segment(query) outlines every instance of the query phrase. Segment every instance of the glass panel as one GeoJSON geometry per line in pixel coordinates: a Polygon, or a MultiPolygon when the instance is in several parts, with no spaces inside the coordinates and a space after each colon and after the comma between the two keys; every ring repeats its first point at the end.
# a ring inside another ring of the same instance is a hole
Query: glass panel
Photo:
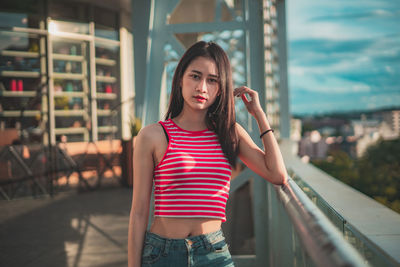
{"type": "Polygon", "coordinates": [[[53,53],[57,54],[70,55],[84,55],[86,54],[86,50],[82,50],[82,42],[69,39],[65,39],[59,38],[54,37],[53,40],[56,42],[53,42],[53,53]]]}
{"type": "Polygon", "coordinates": [[[100,43],[96,43],[96,49],[95,53],[96,57],[96,85],[97,97],[98,137],[99,140],[119,138],[120,132],[116,129],[120,128],[121,109],[120,100],[120,89],[119,78],[120,74],[119,59],[119,46],[100,43]]]}
{"type": "Polygon", "coordinates": [[[89,24],[87,23],[70,22],[64,21],[59,21],[53,20],[49,22],[49,33],[66,32],[84,34],[89,34],[89,24]]]}
{"type": "Polygon", "coordinates": [[[80,116],[64,116],[62,117],[56,117],[56,128],[78,128],[85,127],[90,126],[88,125],[90,124],[86,125],[86,121],[80,116]]]}
{"type": "Polygon", "coordinates": [[[109,39],[114,40],[119,40],[119,35],[118,30],[116,30],[112,28],[106,26],[95,24],[95,36],[109,39]]]}
{"type": "Polygon", "coordinates": [[[6,77],[2,76],[0,79],[0,96],[4,97],[0,99],[2,104],[4,109],[7,100],[6,96],[12,97],[13,94],[18,97],[22,97],[26,92],[26,97],[32,97],[36,95],[36,93],[42,93],[43,86],[40,81],[40,78],[36,78],[18,77],[6,77]]]}
{"type": "Polygon", "coordinates": [[[39,28],[39,21],[38,17],[23,13],[12,13],[0,12],[0,25],[4,27],[12,27],[33,28],[39,28]]]}
{"type": "Polygon", "coordinates": [[[44,14],[44,5],[43,1],[39,0],[27,0],[23,1],[2,1],[0,7],[0,25],[3,27],[11,27],[34,28],[39,28],[39,23],[41,14],[44,14]]]}
{"type": "MultiPolygon", "coordinates": [[[[84,109],[83,100],[87,98],[86,94],[83,91],[83,86],[81,81],[72,80],[68,80],[64,79],[65,80],[55,80],[54,83],[55,105],[55,110],[80,110],[84,109]],[[82,94],[74,94],[76,92],[80,92],[82,94]],[[73,96],[71,95],[69,94],[73,94],[73,96]]],[[[86,106],[85,112],[89,112],[88,111],[86,106]]]]}
{"type": "Polygon", "coordinates": [[[63,60],[54,60],[53,64],[54,66],[54,72],[74,73],[82,73],[82,63],[80,62],[69,61],[63,60]]]}
{"type": "Polygon", "coordinates": [[[39,36],[36,34],[21,33],[9,31],[0,31],[0,50],[21,51],[38,53],[39,51],[39,36]]]}
{"type": "Polygon", "coordinates": [[[117,13],[106,9],[98,8],[96,7],[94,10],[95,35],[96,36],[105,38],[113,40],[117,40],[119,39],[118,28],[118,17],[117,13]]]}
{"type": "Polygon", "coordinates": [[[8,31],[0,31],[0,129],[9,128],[13,128],[17,129],[24,141],[30,140],[36,130],[37,133],[42,132],[40,128],[42,121],[42,96],[47,92],[43,83],[42,70],[45,71],[45,61],[40,61],[39,50],[40,38],[45,38],[35,34],[19,33],[8,31]]]}
{"type": "Polygon", "coordinates": [[[90,109],[89,68],[88,53],[89,47],[88,42],[61,38],[55,38],[52,43],[53,49],[53,83],[54,99],[55,131],[58,139],[64,134],[69,142],[74,141],[88,141],[91,128],[90,113],[90,109]]]}

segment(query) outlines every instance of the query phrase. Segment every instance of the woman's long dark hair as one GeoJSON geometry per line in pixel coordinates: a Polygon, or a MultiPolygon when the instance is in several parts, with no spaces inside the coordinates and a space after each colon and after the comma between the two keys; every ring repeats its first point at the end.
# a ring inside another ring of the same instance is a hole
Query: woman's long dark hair
{"type": "Polygon", "coordinates": [[[181,58],[175,71],[172,83],[172,89],[167,113],[165,119],[174,118],[180,114],[183,108],[184,100],[182,94],[181,82],[184,72],[192,61],[199,57],[211,58],[216,64],[218,69],[220,94],[212,105],[208,109],[206,119],[206,123],[208,128],[216,133],[224,153],[233,167],[235,167],[237,155],[238,141],[235,124],[236,124],[233,89],[231,66],[228,57],[222,48],[214,42],[209,42],[199,41],[190,47],[181,58]]]}

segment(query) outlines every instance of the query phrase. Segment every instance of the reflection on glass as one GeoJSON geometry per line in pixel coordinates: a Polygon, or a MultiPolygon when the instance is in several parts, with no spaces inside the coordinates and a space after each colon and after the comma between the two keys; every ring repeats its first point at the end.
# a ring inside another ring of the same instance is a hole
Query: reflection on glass
{"type": "Polygon", "coordinates": [[[103,42],[97,42],[95,51],[96,63],[96,69],[97,113],[98,139],[101,140],[119,138],[120,133],[118,131],[120,124],[121,113],[120,110],[121,107],[119,97],[120,93],[119,82],[120,71],[119,70],[119,46],[107,44],[103,42]]]}
{"type": "Polygon", "coordinates": [[[31,52],[38,53],[39,51],[39,36],[35,34],[21,33],[14,32],[8,31],[0,31],[0,50],[13,51],[18,51],[31,52]]]}
{"type": "Polygon", "coordinates": [[[113,45],[109,45],[101,43],[96,43],[96,48],[95,52],[96,58],[109,59],[113,60],[117,60],[119,57],[119,46],[113,45]]]}
{"type": "Polygon", "coordinates": [[[78,55],[84,55],[84,54],[86,47],[85,43],[68,39],[64,39],[58,38],[53,42],[53,52],[54,54],[73,55],[73,56],[78,55]]]}
{"type": "Polygon", "coordinates": [[[54,72],[69,73],[82,73],[82,63],[80,62],[69,61],[61,60],[54,60],[53,65],[53,70],[54,72]]]}
{"type": "Polygon", "coordinates": [[[55,119],[56,124],[56,128],[88,128],[89,124],[88,125],[82,116],[64,116],[62,117],[56,117],[56,121],[55,119]]]}
{"type": "MultiPolygon", "coordinates": [[[[42,118],[41,114],[42,104],[42,94],[45,93],[45,88],[41,81],[40,75],[41,73],[41,64],[39,54],[39,35],[35,34],[21,33],[9,31],[0,31],[0,124],[0,128],[18,128],[23,135],[26,129],[32,129],[37,127],[41,124],[42,118]]],[[[1,12],[0,19],[12,19],[15,14],[12,14],[8,17],[2,16],[1,12]]]]}
{"type": "Polygon", "coordinates": [[[73,33],[85,34],[89,34],[89,24],[87,23],[70,22],[64,21],[57,21],[53,20],[49,22],[49,32],[52,33],[66,32],[73,33]]]}
{"type": "Polygon", "coordinates": [[[113,40],[117,40],[119,39],[118,28],[118,16],[117,12],[114,12],[108,9],[106,9],[99,7],[94,7],[94,16],[95,32],[95,36],[109,39],[113,40]]]}
{"type": "Polygon", "coordinates": [[[12,27],[33,28],[39,28],[39,20],[37,16],[31,14],[25,13],[18,13],[4,12],[0,12],[0,25],[4,27],[12,27]]]}
{"type": "Polygon", "coordinates": [[[99,25],[96,25],[95,30],[95,35],[96,37],[100,37],[109,39],[113,40],[117,40],[119,39],[119,35],[117,30],[111,28],[103,27],[99,25]]]}
{"type": "MultiPolygon", "coordinates": [[[[26,92],[35,92],[39,94],[43,93],[44,85],[42,84],[41,83],[39,78],[16,77],[1,77],[0,80],[0,91],[3,92],[23,93],[26,92]]],[[[6,102],[7,100],[8,99],[2,98],[0,98],[0,103],[6,102]]],[[[34,94],[29,94],[29,96],[34,96],[34,94]]]]}

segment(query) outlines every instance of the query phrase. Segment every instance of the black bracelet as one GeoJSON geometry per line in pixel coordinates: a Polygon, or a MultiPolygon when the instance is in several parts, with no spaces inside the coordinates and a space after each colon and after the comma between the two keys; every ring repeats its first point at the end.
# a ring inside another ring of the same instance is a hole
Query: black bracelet
{"type": "Polygon", "coordinates": [[[271,132],[275,132],[274,131],[273,129],[269,129],[267,130],[260,135],[260,139],[266,134],[271,131],[271,132]]]}

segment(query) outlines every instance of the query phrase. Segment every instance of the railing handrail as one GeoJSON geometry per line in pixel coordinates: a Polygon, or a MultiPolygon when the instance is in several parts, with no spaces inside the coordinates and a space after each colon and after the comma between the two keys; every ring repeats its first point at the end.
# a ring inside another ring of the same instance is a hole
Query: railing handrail
{"type": "Polygon", "coordinates": [[[317,266],[369,266],[358,252],[345,240],[341,234],[290,177],[287,185],[281,186],[275,186],[278,197],[282,202],[291,220],[296,231],[300,238],[305,249],[313,261],[317,266]]]}
{"type": "Polygon", "coordinates": [[[311,164],[305,163],[297,156],[297,145],[291,140],[285,139],[280,142],[281,150],[284,156],[286,165],[291,172],[296,177],[295,182],[299,184],[299,187],[305,187],[305,193],[310,196],[320,209],[338,229],[346,240],[351,243],[368,262],[371,266],[399,266],[400,260],[400,237],[399,233],[400,215],[371,198],[329,175],[311,164]]]}

